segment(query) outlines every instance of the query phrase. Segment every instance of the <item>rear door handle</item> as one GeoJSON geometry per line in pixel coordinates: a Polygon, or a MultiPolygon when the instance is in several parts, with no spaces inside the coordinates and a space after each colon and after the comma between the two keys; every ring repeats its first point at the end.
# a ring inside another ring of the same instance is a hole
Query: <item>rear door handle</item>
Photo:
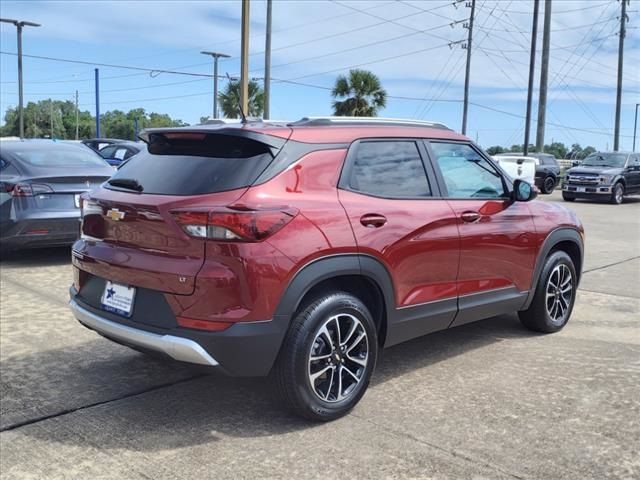
{"type": "Polygon", "coordinates": [[[384,225],[387,221],[386,217],[382,215],[378,214],[364,214],[360,219],[360,223],[364,226],[368,228],[378,228],[384,225]]]}
{"type": "Polygon", "coordinates": [[[460,218],[465,222],[471,223],[476,221],[480,219],[481,215],[480,213],[473,211],[466,211],[461,214],[460,218]]]}

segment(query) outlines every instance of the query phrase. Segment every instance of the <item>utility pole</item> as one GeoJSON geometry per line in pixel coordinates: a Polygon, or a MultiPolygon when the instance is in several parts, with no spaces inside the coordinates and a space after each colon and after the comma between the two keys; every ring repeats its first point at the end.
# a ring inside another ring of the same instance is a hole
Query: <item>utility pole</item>
{"type": "Polygon", "coordinates": [[[217,106],[218,98],[218,58],[229,58],[230,56],[225,54],[216,52],[208,51],[201,51],[200,53],[213,57],[214,61],[213,87],[213,119],[218,119],[218,110],[217,106]]]}
{"type": "Polygon", "coordinates": [[[523,154],[528,156],[528,149],[529,145],[532,102],[534,84],[535,62],[537,35],[537,31],[539,11],[539,4],[540,0],[534,0],[533,23],[532,27],[529,70],[528,89],[527,100],[525,126],[525,130],[523,154]]]}
{"type": "Polygon", "coordinates": [[[53,139],[54,139],[54,135],[53,116],[53,100],[51,99],[49,99],[50,103],[50,138],[53,139]]]}
{"type": "Polygon", "coordinates": [[[271,43],[272,21],[272,0],[267,0],[266,36],[265,37],[265,63],[264,86],[264,108],[263,119],[270,119],[270,82],[271,60],[271,43]]]}
{"type": "Polygon", "coordinates": [[[640,105],[640,104],[636,103],[635,108],[635,114],[634,127],[633,142],[633,146],[632,151],[634,151],[635,153],[636,139],[637,124],[638,118],[638,108],[640,105]]]}
{"type": "Polygon", "coordinates": [[[42,25],[27,21],[19,21],[11,19],[0,18],[0,22],[10,23],[16,26],[17,30],[18,75],[18,80],[19,100],[18,104],[19,116],[19,135],[20,139],[24,138],[24,123],[23,100],[23,77],[22,54],[22,27],[27,26],[38,27],[42,25]]]}
{"type": "Polygon", "coordinates": [[[615,118],[614,143],[614,151],[619,151],[620,122],[621,110],[622,92],[623,70],[623,62],[624,40],[626,33],[626,29],[625,25],[627,20],[626,7],[628,0],[621,0],[621,13],[620,20],[619,43],[618,60],[617,83],[616,105],[615,118]]]}
{"type": "Polygon", "coordinates": [[[472,0],[466,3],[466,7],[471,7],[471,12],[468,25],[468,38],[466,47],[467,51],[466,68],[464,90],[463,114],[462,125],[462,134],[466,135],[468,112],[469,93],[470,71],[473,30],[473,26],[475,11],[475,0],[472,0]]]}
{"type": "Polygon", "coordinates": [[[250,12],[250,0],[242,0],[241,40],[241,67],[240,90],[240,106],[244,115],[248,117],[248,97],[249,51],[249,28],[250,24],[249,20],[250,12]]]}
{"type": "Polygon", "coordinates": [[[544,24],[543,31],[542,59],[541,64],[540,89],[538,111],[537,133],[536,140],[536,150],[543,153],[544,147],[545,126],[546,118],[547,88],[548,84],[549,57],[551,16],[552,6],[552,0],[545,0],[544,24]]]}
{"type": "Polygon", "coordinates": [[[76,90],[75,93],[75,105],[76,121],[75,140],[79,140],[79,117],[78,96],[78,90],[76,90]]]}
{"type": "Polygon", "coordinates": [[[99,69],[95,67],[95,95],[96,117],[96,137],[101,138],[100,126],[100,122],[99,87],[99,69]]]}

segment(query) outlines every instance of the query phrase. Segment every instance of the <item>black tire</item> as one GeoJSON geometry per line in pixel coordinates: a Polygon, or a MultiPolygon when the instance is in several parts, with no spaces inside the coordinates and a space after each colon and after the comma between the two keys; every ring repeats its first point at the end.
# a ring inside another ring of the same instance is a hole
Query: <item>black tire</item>
{"type": "Polygon", "coordinates": [[[576,198],[572,196],[568,195],[567,194],[563,192],[562,197],[564,201],[572,202],[575,201],[576,198]]]}
{"type": "Polygon", "coordinates": [[[344,292],[334,292],[321,297],[296,314],[280,352],[272,373],[277,390],[286,407],[298,415],[314,421],[331,421],[348,413],[359,401],[365,393],[377,360],[378,346],[377,331],[372,317],[368,309],[358,298],[344,292]],[[356,340],[364,331],[365,337],[351,352],[356,351],[360,362],[364,361],[366,365],[360,366],[352,361],[349,352],[331,347],[338,343],[322,334],[324,325],[330,334],[335,334],[335,323],[331,320],[337,316],[340,327],[349,334],[351,326],[359,323],[358,327],[344,343],[348,345],[357,332],[356,340]],[[329,351],[329,359],[311,360],[313,352],[318,357],[326,356],[329,351]],[[347,365],[349,370],[354,370],[359,377],[358,381],[346,371],[347,365]],[[327,371],[313,381],[311,376],[323,370],[327,371]],[[364,344],[368,349],[364,358],[362,351],[364,344]],[[334,385],[338,380],[339,374],[341,383],[334,385]],[[343,388],[339,396],[337,388],[343,388]],[[330,367],[330,361],[336,366],[330,367]],[[351,324],[353,317],[357,320],[351,324]],[[321,397],[325,392],[326,398],[321,397]]]}
{"type": "Polygon", "coordinates": [[[565,251],[554,251],[546,260],[537,284],[533,300],[528,309],[518,312],[521,323],[530,330],[545,333],[552,333],[561,330],[569,320],[575,301],[578,277],[571,257],[565,251]],[[557,283],[562,288],[566,288],[559,277],[562,271],[570,273],[570,282],[571,290],[570,295],[559,293],[550,283],[557,283]],[[559,314],[561,310],[554,310],[553,305],[560,301],[558,309],[562,309],[562,315],[552,315],[557,312],[559,314]],[[550,290],[554,296],[547,298],[547,294],[550,290]]]}
{"type": "Polygon", "coordinates": [[[556,179],[552,176],[550,175],[546,177],[543,181],[541,190],[543,194],[551,194],[555,188],[556,183],[556,179]]]}
{"type": "Polygon", "coordinates": [[[612,204],[618,205],[622,203],[623,202],[624,190],[624,185],[620,182],[619,182],[614,185],[609,202],[612,204]]]}

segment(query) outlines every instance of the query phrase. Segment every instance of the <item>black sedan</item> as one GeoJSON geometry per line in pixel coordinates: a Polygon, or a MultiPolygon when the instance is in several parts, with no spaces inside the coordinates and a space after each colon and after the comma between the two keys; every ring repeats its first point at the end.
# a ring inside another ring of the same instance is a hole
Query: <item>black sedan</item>
{"type": "Polygon", "coordinates": [[[106,181],[115,171],[99,155],[83,146],[50,141],[31,140],[27,141],[0,141],[0,247],[7,249],[29,248],[72,244],[77,237],[80,214],[80,195],[106,181]]]}

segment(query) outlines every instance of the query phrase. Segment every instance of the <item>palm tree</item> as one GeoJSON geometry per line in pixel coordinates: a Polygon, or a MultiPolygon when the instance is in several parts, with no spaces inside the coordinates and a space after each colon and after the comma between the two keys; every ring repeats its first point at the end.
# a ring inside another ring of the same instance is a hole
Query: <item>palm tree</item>
{"type": "Polygon", "coordinates": [[[341,74],[336,80],[335,86],[332,91],[332,95],[335,99],[332,104],[335,116],[377,116],[378,109],[386,107],[386,99],[387,93],[382,87],[380,81],[376,75],[369,71],[357,69],[349,70],[348,78],[341,74]]]}
{"type": "MultiPolygon", "coordinates": [[[[240,118],[240,83],[236,80],[230,80],[224,91],[218,94],[218,98],[221,109],[225,117],[230,118],[240,118]]],[[[261,117],[264,109],[264,91],[256,81],[251,80],[248,84],[248,112],[244,112],[247,117],[261,117]]]]}

